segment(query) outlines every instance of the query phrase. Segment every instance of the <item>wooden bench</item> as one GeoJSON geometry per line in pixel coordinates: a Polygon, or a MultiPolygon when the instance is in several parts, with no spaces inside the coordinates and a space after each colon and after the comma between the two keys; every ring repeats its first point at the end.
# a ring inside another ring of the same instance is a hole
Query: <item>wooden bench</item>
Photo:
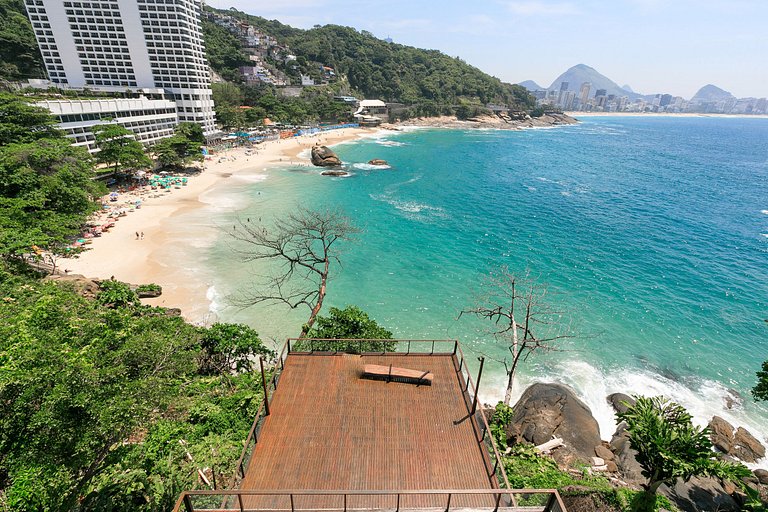
{"type": "Polygon", "coordinates": [[[391,365],[387,366],[371,364],[365,364],[363,371],[362,378],[377,380],[382,380],[408,383],[432,385],[433,375],[430,371],[425,371],[394,367],[391,365]]]}

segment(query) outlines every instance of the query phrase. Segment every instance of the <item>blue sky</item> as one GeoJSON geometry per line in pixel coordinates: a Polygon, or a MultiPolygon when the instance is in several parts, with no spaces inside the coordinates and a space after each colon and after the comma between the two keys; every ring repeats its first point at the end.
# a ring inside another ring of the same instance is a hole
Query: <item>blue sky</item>
{"type": "Polygon", "coordinates": [[[392,37],[396,42],[423,48],[437,49],[460,58],[505,81],[516,82],[531,79],[545,87],[570,66],[581,63],[589,65],[621,85],[628,84],[636,91],[646,94],[663,92],[690,98],[701,86],[712,83],[740,97],[768,95],[768,0],[550,0],[452,0],[432,1],[410,0],[206,0],[209,5],[220,8],[230,7],[302,28],[332,23],[369,31],[378,37],[392,37]]]}

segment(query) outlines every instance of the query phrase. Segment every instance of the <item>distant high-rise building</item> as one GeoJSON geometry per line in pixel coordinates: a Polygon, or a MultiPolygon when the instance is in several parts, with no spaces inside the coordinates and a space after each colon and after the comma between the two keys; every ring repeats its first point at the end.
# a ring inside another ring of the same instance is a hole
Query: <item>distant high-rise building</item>
{"type": "Polygon", "coordinates": [[[602,97],[606,96],[607,90],[605,89],[597,89],[595,93],[595,98],[603,96],[602,97]]]}
{"type": "Polygon", "coordinates": [[[580,93],[580,97],[579,97],[582,108],[588,103],[591,86],[591,82],[585,82],[581,84],[580,93]]]}
{"type": "Polygon", "coordinates": [[[94,1],[24,0],[51,82],[74,88],[112,89],[119,92],[128,89],[162,89],[166,98],[176,102],[178,121],[188,121],[200,124],[207,135],[215,132],[211,79],[206,59],[200,20],[202,4],[197,0],[116,0],[94,1]]]}
{"type": "Polygon", "coordinates": [[[563,92],[569,89],[569,82],[563,81],[560,86],[560,91],[563,92]]]}
{"type": "Polygon", "coordinates": [[[661,107],[665,107],[669,105],[672,101],[672,95],[668,94],[661,95],[659,106],[660,105],[661,107]]]}

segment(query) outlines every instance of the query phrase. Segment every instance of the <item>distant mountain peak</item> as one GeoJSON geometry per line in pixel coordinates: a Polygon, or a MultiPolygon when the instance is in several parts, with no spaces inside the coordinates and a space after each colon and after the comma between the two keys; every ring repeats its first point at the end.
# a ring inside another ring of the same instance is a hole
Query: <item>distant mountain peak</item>
{"type": "Polygon", "coordinates": [[[572,91],[579,93],[583,83],[590,83],[590,97],[594,97],[596,90],[605,90],[607,95],[614,95],[618,97],[627,96],[633,100],[641,95],[629,90],[621,87],[610,79],[603,75],[593,68],[585,64],[578,64],[568,69],[553,81],[548,90],[560,91],[563,83],[567,83],[567,87],[565,90],[572,91]]]}
{"type": "Polygon", "coordinates": [[[530,80],[526,80],[517,84],[525,88],[530,91],[545,90],[545,88],[541,86],[534,81],[530,80]]]}
{"type": "Polygon", "coordinates": [[[707,102],[713,102],[732,99],[735,97],[731,93],[720,88],[712,84],[707,84],[698,90],[698,91],[690,101],[707,102]]]}
{"type": "Polygon", "coordinates": [[[626,91],[632,93],[636,92],[633,90],[629,84],[626,84],[621,87],[621,88],[626,91]]]}

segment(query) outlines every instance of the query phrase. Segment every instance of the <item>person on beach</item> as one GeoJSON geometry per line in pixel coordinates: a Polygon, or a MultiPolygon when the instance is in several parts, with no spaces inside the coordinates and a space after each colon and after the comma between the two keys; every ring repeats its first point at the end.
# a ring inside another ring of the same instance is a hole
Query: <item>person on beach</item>
{"type": "Polygon", "coordinates": [[[143,240],[144,238],[144,232],[142,231],[140,235],[140,239],[143,240]]]}
{"type": "Polygon", "coordinates": [[[136,240],[139,240],[139,236],[140,238],[139,232],[137,232],[135,234],[136,236],[136,240]]]}

